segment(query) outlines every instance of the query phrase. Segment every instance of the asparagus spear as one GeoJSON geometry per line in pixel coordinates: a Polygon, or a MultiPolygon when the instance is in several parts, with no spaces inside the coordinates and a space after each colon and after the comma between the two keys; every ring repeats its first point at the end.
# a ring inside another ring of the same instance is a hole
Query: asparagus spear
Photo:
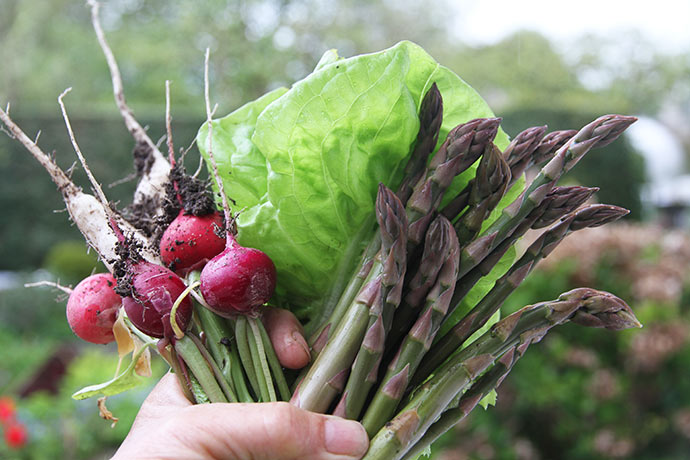
{"type": "Polygon", "coordinates": [[[446,410],[437,421],[432,424],[423,435],[407,452],[401,459],[405,460],[413,460],[417,458],[434,442],[441,436],[462,420],[475,408],[477,404],[494,390],[498,388],[515,364],[525,353],[530,343],[526,342],[512,348],[497,360],[495,364],[470,386],[468,390],[460,397],[456,407],[446,410]]]}
{"type": "Polygon", "coordinates": [[[425,95],[421,104],[419,114],[420,126],[415,147],[406,165],[404,172],[404,177],[396,193],[404,205],[411,195],[414,186],[424,174],[428,159],[435,148],[437,143],[443,116],[443,103],[441,95],[435,82],[425,95]]]}
{"type": "Polygon", "coordinates": [[[383,270],[380,283],[381,287],[378,299],[370,309],[367,330],[354,362],[343,394],[334,414],[353,419],[358,418],[370,390],[377,380],[379,366],[383,353],[387,333],[390,329],[393,315],[400,302],[407,265],[406,243],[407,239],[407,221],[404,217],[405,211],[401,202],[391,199],[391,206],[380,211],[379,218],[384,261],[382,260],[383,270]]]}
{"type": "Polygon", "coordinates": [[[531,165],[541,165],[552,159],[552,158],[558,150],[574,136],[577,134],[577,130],[561,130],[549,133],[544,136],[535,150],[532,155],[531,161],[531,165]]]}
{"type": "Polygon", "coordinates": [[[511,169],[498,148],[491,143],[487,148],[477,169],[468,200],[469,207],[460,217],[454,226],[460,242],[463,246],[477,235],[481,229],[482,224],[488,217],[506,192],[511,179],[511,169]]]}
{"type": "Polygon", "coordinates": [[[424,305],[424,300],[432,287],[443,264],[443,256],[448,253],[451,237],[455,233],[450,231],[445,223],[448,219],[441,219],[437,217],[431,224],[425,238],[425,243],[423,253],[416,271],[410,280],[406,282],[403,299],[393,319],[393,323],[387,342],[389,355],[385,357],[386,363],[390,360],[404,337],[408,332],[415,319],[420,315],[420,311],[424,305]]]}
{"type": "Polygon", "coordinates": [[[490,319],[510,294],[518,287],[539,261],[550,254],[561,241],[570,233],[586,227],[595,227],[616,220],[630,211],[616,206],[595,204],[585,207],[570,214],[541,234],[539,238],[532,243],[521,258],[513,264],[506,274],[499,278],[491,290],[452,329],[435,344],[417,373],[413,383],[418,383],[424,380],[439,365],[451,355],[490,319]]]}
{"type": "Polygon", "coordinates": [[[364,416],[362,422],[369,435],[373,436],[395,412],[396,407],[403,396],[410,378],[414,373],[428,350],[436,334],[447,311],[452,294],[458,268],[459,256],[459,243],[451,224],[445,217],[439,216],[435,222],[439,221],[443,232],[448,240],[447,248],[443,255],[444,259],[437,280],[426,298],[426,304],[421,314],[410,330],[400,347],[397,355],[390,364],[387,371],[364,416]]]}
{"type": "Polygon", "coordinates": [[[563,294],[556,300],[544,302],[525,307],[500,321],[470,346],[457,353],[441,367],[436,374],[416,391],[401,411],[374,436],[364,460],[399,460],[413,445],[419,441],[430,426],[438,419],[454,398],[470,385],[476,378],[498,359],[514,347],[539,341],[552,327],[570,321],[590,327],[603,327],[614,330],[641,326],[628,305],[620,299],[608,293],[587,288],[579,288],[563,294]]]}
{"type": "MultiPolygon", "coordinates": [[[[548,194],[542,203],[529,214],[511,235],[507,238],[476,266],[471,271],[456,282],[450,309],[444,321],[448,321],[451,316],[460,303],[479,280],[484,276],[488,275],[509,249],[530,229],[538,229],[550,225],[567,214],[574,211],[600,189],[577,186],[570,187],[556,187],[548,194]]],[[[475,245],[479,246],[476,251],[483,253],[484,240],[476,240],[467,247],[467,253],[471,254],[475,252],[475,245]]]]}
{"type": "Polygon", "coordinates": [[[468,255],[465,250],[461,255],[459,278],[466,274],[513,232],[520,223],[533,209],[537,207],[553,187],[562,174],[568,171],[592,148],[605,146],[612,142],[631,124],[636,121],[635,117],[616,115],[606,115],[597,119],[583,128],[562,147],[558,151],[552,159],[546,164],[521,196],[516,199],[513,203],[504,209],[500,217],[487,229],[480,236],[484,242],[484,254],[476,254],[468,255]]]}
{"type": "Polygon", "coordinates": [[[511,142],[508,147],[504,150],[503,155],[510,169],[513,178],[513,182],[519,178],[533,161],[533,154],[539,146],[547,128],[546,126],[527,128],[517,135],[511,142]]]}
{"type": "Polygon", "coordinates": [[[452,130],[445,141],[434,156],[428,168],[427,175],[415,185],[414,190],[406,206],[409,221],[408,238],[408,254],[412,254],[414,249],[421,243],[437,208],[442,200],[444,194],[454,177],[468,169],[480,156],[495,137],[500,121],[499,117],[498,118],[476,119],[460,125],[452,130]]]}
{"type": "MultiPolygon", "coordinates": [[[[499,117],[487,119],[475,119],[457,126],[451,130],[426,170],[425,174],[415,185],[412,193],[405,207],[409,223],[408,228],[408,258],[415,253],[416,247],[421,243],[445,191],[455,176],[463,172],[473,164],[496,135],[500,121],[499,117]]],[[[327,341],[330,333],[351,303],[354,296],[362,285],[363,279],[374,264],[373,256],[380,246],[380,239],[376,237],[366,250],[358,268],[338,302],[331,317],[314,338],[311,344],[316,344],[318,348],[327,341]]]]}
{"type": "Polygon", "coordinates": [[[348,372],[360,348],[369,322],[369,312],[381,290],[383,265],[396,262],[388,262],[393,245],[400,242],[387,236],[405,234],[406,220],[403,207],[397,196],[391,191],[381,184],[377,198],[376,211],[381,230],[383,247],[362,288],[347,310],[293,395],[291,403],[299,407],[317,412],[325,412],[335,397],[342,391],[346,381],[348,372]]]}
{"type": "MultiPolygon", "coordinates": [[[[546,127],[532,127],[518,134],[511,142],[503,153],[503,156],[510,169],[510,181],[508,187],[509,189],[528,165],[526,163],[522,169],[522,164],[530,160],[530,156],[537,147],[546,127]]],[[[474,186],[476,179],[472,179],[460,193],[441,210],[442,214],[452,221],[461,213],[469,203],[470,199],[470,194],[474,186]]]]}

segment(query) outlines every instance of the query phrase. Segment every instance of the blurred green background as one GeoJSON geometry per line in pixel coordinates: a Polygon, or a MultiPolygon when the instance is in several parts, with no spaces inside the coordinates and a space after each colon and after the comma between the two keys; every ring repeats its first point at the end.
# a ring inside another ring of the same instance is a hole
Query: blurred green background
{"type": "MultiPolygon", "coordinates": [[[[263,0],[187,2],[180,0],[112,0],[103,3],[101,18],[122,71],[127,101],[155,141],[164,135],[164,83],[171,80],[174,143],[180,148],[191,144],[203,116],[203,51],[210,46],[212,97],[221,115],[277,86],[289,84],[307,75],[324,51],[335,47],[344,56],[383,49],[404,38],[417,42],[441,63],[454,70],[486,98],[511,136],[530,126],[547,124],[550,130],[578,128],[601,114],[617,112],[643,117],[629,135],[584,160],[564,182],[601,186],[596,200],[628,207],[632,211],[625,225],[574,235],[504,306],[507,312],[581,285],[613,291],[630,302],[646,328],[618,334],[564,327],[529,352],[500,389],[497,407],[475,413],[442,441],[434,453],[438,459],[682,459],[690,456],[690,274],[690,245],[687,210],[690,193],[687,165],[690,147],[690,44],[670,46],[633,25],[621,27],[616,17],[591,9],[571,20],[564,8],[562,21],[581,21],[582,30],[566,37],[551,34],[555,26],[521,28],[518,16],[514,27],[498,30],[496,25],[511,22],[501,15],[501,1],[487,17],[470,2],[263,0]],[[616,33],[598,33],[587,24],[607,25],[616,33]],[[478,29],[491,38],[477,40],[478,29]]],[[[0,458],[108,458],[121,442],[150,386],[108,399],[108,407],[121,419],[115,429],[99,418],[95,401],[74,401],[68,396],[82,386],[110,379],[117,360],[114,348],[79,344],[64,321],[64,295],[48,288],[23,288],[25,282],[51,280],[72,286],[98,266],[64,212],[59,193],[39,165],[14,140],[0,134],[0,242],[0,394],[14,398],[29,441],[21,449],[11,449],[0,440],[0,458]]],[[[0,105],[11,104],[11,116],[31,136],[40,134],[38,142],[66,170],[76,161],[55,99],[67,86],[74,89],[65,99],[80,146],[111,200],[127,203],[136,184],[130,179],[132,142],[114,106],[108,70],[90,24],[90,11],[82,0],[0,0],[0,105]]],[[[74,180],[88,189],[81,168],[73,169],[74,180]]],[[[188,166],[194,170],[199,157],[194,149],[187,157],[188,166]]],[[[531,15],[537,19],[541,11],[535,5],[531,15]]]]}

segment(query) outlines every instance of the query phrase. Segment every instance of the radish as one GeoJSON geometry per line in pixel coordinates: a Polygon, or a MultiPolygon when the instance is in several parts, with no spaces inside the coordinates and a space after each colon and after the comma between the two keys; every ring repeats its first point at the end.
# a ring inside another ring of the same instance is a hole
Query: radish
{"type": "Polygon", "coordinates": [[[180,275],[184,275],[191,271],[200,269],[211,259],[225,249],[225,239],[218,235],[217,231],[223,227],[223,216],[217,212],[202,216],[187,214],[182,209],[163,234],[160,243],[160,249],[161,261],[168,267],[180,275]]]}
{"type": "Polygon", "coordinates": [[[271,298],[276,285],[276,268],[271,259],[263,252],[257,249],[243,247],[236,241],[234,219],[230,211],[228,201],[212,149],[212,114],[209,97],[208,72],[208,53],[207,49],[205,71],[205,94],[208,130],[208,146],[207,150],[215,179],[222,201],[225,220],[226,242],[224,250],[206,264],[200,275],[200,291],[209,308],[220,316],[231,317],[237,314],[247,314],[252,313],[271,298]]]}
{"type": "Polygon", "coordinates": [[[67,302],[66,313],[68,323],[73,332],[82,339],[91,343],[102,344],[110,343],[115,339],[112,331],[113,325],[117,318],[117,312],[122,303],[122,298],[114,292],[116,281],[110,273],[102,273],[89,276],[80,282],[71,293],[67,302]]]}
{"type": "Polygon", "coordinates": [[[283,400],[289,398],[290,391],[267,334],[261,322],[259,308],[272,297],[276,284],[276,268],[272,260],[263,252],[257,249],[243,247],[235,239],[236,230],[234,217],[231,213],[212,148],[212,111],[210,105],[208,75],[209,50],[206,49],[204,83],[207,120],[208,125],[207,150],[213,172],[212,176],[216,183],[222,201],[226,236],[225,249],[206,264],[199,275],[199,287],[203,300],[202,305],[220,316],[234,319],[237,349],[247,377],[256,395],[264,402],[277,402],[277,395],[274,379],[283,400]]]}
{"type": "Polygon", "coordinates": [[[181,298],[175,313],[175,322],[180,330],[184,332],[190,324],[193,311],[192,303],[186,291],[187,287],[180,277],[165,267],[145,261],[136,261],[126,260],[126,274],[120,281],[117,289],[128,291],[130,295],[123,298],[123,305],[128,317],[137,328],[151,337],[173,339],[176,335],[171,322],[171,312],[176,301],[181,298]]]}
{"type": "Polygon", "coordinates": [[[201,273],[201,283],[200,288],[202,295],[211,309],[221,316],[229,317],[239,313],[249,313],[267,302],[271,298],[276,285],[276,269],[271,259],[263,252],[257,249],[243,247],[237,242],[232,234],[228,233],[225,250],[208,262],[201,273]]]}
{"type": "Polygon", "coordinates": [[[194,270],[199,270],[212,258],[225,249],[225,240],[220,231],[223,226],[223,216],[215,209],[215,204],[207,192],[207,185],[195,177],[187,175],[182,164],[176,164],[172,139],[169,88],[169,81],[166,81],[166,125],[169,161],[172,166],[169,178],[167,207],[172,215],[179,210],[177,215],[168,226],[162,235],[159,245],[161,260],[170,269],[183,276],[194,270]]]}
{"type": "Polygon", "coordinates": [[[115,275],[118,281],[115,292],[123,297],[122,303],[129,318],[135,326],[151,336],[173,340],[182,336],[191,322],[192,306],[185,284],[180,277],[168,269],[143,259],[141,253],[146,246],[136,239],[136,235],[132,235],[129,239],[125,237],[117,220],[117,215],[110,207],[109,202],[100,185],[93,175],[77,143],[62,99],[69,90],[65,90],[58,98],[70,139],[79,160],[103,208],[108,223],[117,240],[116,247],[117,260],[113,263],[115,275]],[[173,320],[170,313],[176,303],[177,311],[173,320]]]}

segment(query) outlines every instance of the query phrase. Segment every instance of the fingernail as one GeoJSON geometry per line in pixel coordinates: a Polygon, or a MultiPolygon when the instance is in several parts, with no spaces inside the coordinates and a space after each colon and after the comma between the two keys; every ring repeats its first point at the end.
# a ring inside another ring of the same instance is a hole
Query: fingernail
{"type": "Polygon", "coordinates": [[[324,433],[326,450],[330,453],[338,455],[346,455],[359,458],[366,453],[368,446],[368,437],[362,425],[358,422],[347,420],[337,417],[330,417],[325,421],[324,433]]]}
{"type": "Polygon", "coordinates": [[[310,356],[311,354],[309,347],[304,337],[297,331],[293,331],[291,335],[294,342],[300,346],[305,352],[307,356],[310,356]]]}

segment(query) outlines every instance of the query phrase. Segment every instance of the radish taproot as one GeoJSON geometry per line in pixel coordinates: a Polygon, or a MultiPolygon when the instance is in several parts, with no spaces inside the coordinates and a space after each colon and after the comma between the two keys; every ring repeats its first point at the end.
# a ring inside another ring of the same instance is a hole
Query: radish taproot
{"type": "Polygon", "coordinates": [[[72,331],[80,338],[91,343],[104,344],[114,341],[114,337],[112,329],[117,317],[118,310],[122,304],[123,299],[115,293],[114,289],[116,284],[115,278],[110,273],[98,273],[90,276],[81,281],[70,294],[67,304],[66,311],[67,320],[72,331]]]}

